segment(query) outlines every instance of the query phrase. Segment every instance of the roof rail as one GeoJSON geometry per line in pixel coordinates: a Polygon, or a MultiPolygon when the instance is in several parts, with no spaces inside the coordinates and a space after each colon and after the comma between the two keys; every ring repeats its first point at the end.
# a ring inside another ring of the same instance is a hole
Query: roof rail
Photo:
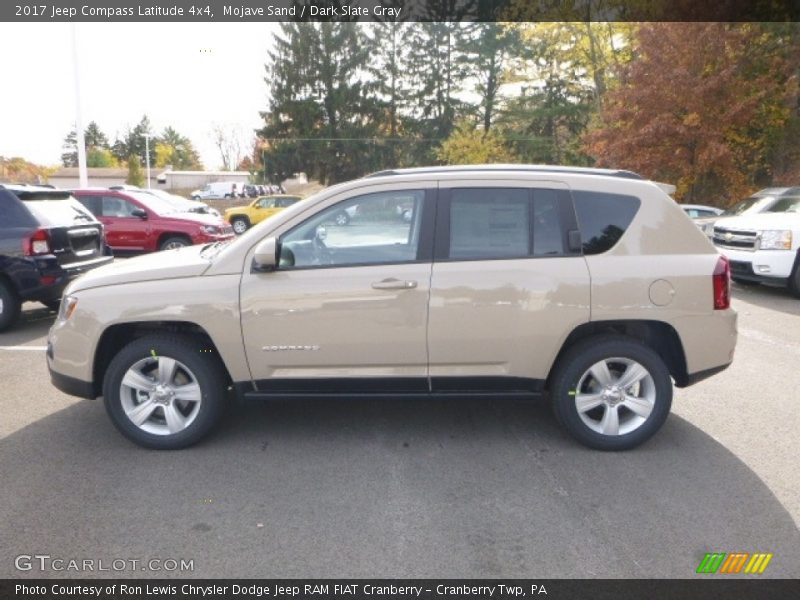
{"type": "Polygon", "coordinates": [[[486,171],[508,171],[577,174],[599,175],[631,179],[644,180],[642,176],[629,170],[609,169],[547,165],[512,165],[492,164],[490,165],[467,165],[445,166],[423,167],[383,170],[364,176],[368,178],[412,174],[437,174],[455,172],[486,171]]]}

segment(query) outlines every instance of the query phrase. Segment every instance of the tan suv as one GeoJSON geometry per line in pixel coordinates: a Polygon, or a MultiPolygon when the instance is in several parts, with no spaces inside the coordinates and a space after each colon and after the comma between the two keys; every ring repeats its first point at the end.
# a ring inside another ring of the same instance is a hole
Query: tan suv
{"type": "Polygon", "coordinates": [[[684,387],[724,369],[732,361],[736,339],[736,314],[729,306],[729,265],[675,202],[654,184],[630,172],[562,167],[486,166],[391,170],[329,188],[269,218],[230,243],[183,248],[128,260],[87,273],[69,287],[49,336],[47,359],[54,385],[67,393],[89,398],[103,396],[111,419],[123,434],[143,446],[168,449],[188,446],[208,434],[234,392],[246,398],[334,394],[549,395],[562,426],[582,443],[598,449],[623,450],[639,445],[662,427],[670,409],[673,384],[684,387]],[[354,214],[347,224],[336,224],[342,210],[354,214]],[[398,206],[411,213],[398,219],[398,206]]]}

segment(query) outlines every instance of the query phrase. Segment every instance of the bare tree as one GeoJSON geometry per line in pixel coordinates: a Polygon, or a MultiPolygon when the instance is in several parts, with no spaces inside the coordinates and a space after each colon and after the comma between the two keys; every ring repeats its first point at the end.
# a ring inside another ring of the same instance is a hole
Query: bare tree
{"type": "Polygon", "coordinates": [[[214,124],[212,130],[212,138],[220,153],[223,170],[235,170],[243,157],[243,149],[247,146],[243,143],[244,137],[241,127],[237,125],[227,124],[214,124]]]}

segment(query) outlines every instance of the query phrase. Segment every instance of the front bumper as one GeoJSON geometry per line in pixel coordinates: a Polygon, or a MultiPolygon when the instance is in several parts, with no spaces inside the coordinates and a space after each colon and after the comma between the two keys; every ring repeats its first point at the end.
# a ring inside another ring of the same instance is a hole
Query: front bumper
{"type": "Polygon", "coordinates": [[[792,273],[798,253],[794,251],[784,250],[767,250],[745,251],[718,247],[719,251],[731,261],[731,273],[733,278],[764,283],[785,286],[792,273]]]}
{"type": "Polygon", "coordinates": [[[48,369],[52,384],[58,389],[66,394],[87,399],[94,399],[96,396],[92,382],[86,382],[54,371],[52,367],[53,351],[52,343],[48,342],[46,355],[47,357],[48,369]]]}

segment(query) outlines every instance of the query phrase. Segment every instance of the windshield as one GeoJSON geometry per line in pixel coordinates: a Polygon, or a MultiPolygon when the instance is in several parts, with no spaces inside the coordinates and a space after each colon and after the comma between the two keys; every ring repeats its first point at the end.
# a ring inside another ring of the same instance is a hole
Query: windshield
{"type": "Polygon", "coordinates": [[[62,192],[37,192],[16,193],[18,197],[25,202],[26,206],[41,224],[45,226],[65,226],[83,223],[95,223],[96,219],[89,211],[70,194],[62,192]]]}
{"type": "Polygon", "coordinates": [[[138,192],[133,191],[129,192],[124,192],[138,201],[150,210],[158,215],[164,215],[176,212],[175,206],[159,197],[145,192],[138,192]]]}
{"type": "Polygon", "coordinates": [[[767,212],[771,212],[776,213],[780,212],[793,213],[800,213],[800,197],[796,197],[794,198],[782,198],[776,202],[767,209],[767,212]]]}
{"type": "Polygon", "coordinates": [[[746,213],[754,213],[761,212],[767,209],[771,203],[775,202],[775,198],[771,196],[754,196],[741,201],[723,212],[721,216],[737,216],[746,213]]]}

